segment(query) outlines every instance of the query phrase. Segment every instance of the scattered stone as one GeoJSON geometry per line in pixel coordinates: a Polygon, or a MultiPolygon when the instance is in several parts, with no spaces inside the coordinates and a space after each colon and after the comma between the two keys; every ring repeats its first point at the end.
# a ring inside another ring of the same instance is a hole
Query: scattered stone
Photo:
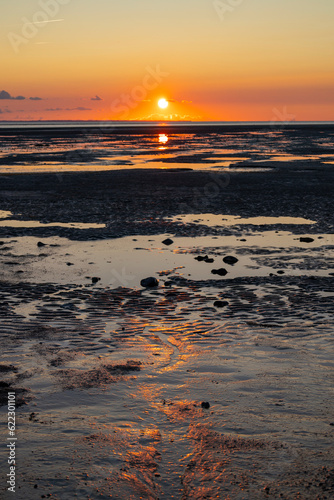
{"type": "Polygon", "coordinates": [[[231,265],[233,265],[238,262],[238,259],[236,257],[232,256],[227,256],[223,258],[224,263],[231,265]]]}
{"type": "Polygon", "coordinates": [[[209,263],[213,263],[214,261],[214,259],[213,258],[209,258],[207,255],[204,259],[204,262],[209,263]]]}
{"type": "Polygon", "coordinates": [[[144,279],[140,281],[140,283],[142,287],[146,288],[150,287],[154,287],[158,286],[159,282],[160,281],[153,277],[149,277],[144,279]]]}
{"type": "Polygon", "coordinates": [[[37,244],[38,247],[42,247],[47,245],[42,242],[40,240],[37,244]]]}
{"type": "Polygon", "coordinates": [[[70,262],[67,262],[66,265],[69,266],[73,266],[74,264],[70,262]]]}
{"type": "Polygon", "coordinates": [[[97,277],[92,277],[91,280],[92,278],[92,283],[95,284],[101,280],[101,278],[97,277]]]}
{"type": "Polygon", "coordinates": [[[310,243],[314,241],[314,239],[310,237],[300,237],[300,242],[310,243]]]}
{"type": "Polygon", "coordinates": [[[202,257],[204,256],[199,256],[195,257],[195,260],[199,261],[199,262],[203,261],[208,258],[208,256],[202,257]]]}
{"type": "Polygon", "coordinates": [[[212,274],[216,274],[220,276],[226,276],[228,272],[227,271],[226,269],[222,268],[218,269],[219,270],[215,269],[214,268],[211,272],[212,274]]]}
{"type": "Polygon", "coordinates": [[[281,274],[281,275],[286,273],[282,270],[280,270],[276,272],[278,273],[276,274],[281,274]]]}
{"type": "Polygon", "coordinates": [[[172,239],[168,238],[163,241],[162,242],[163,244],[168,246],[173,244],[174,243],[172,239]]]}
{"type": "Polygon", "coordinates": [[[202,402],[201,405],[201,407],[205,409],[209,409],[210,407],[210,403],[208,402],[202,402]]]}
{"type": "Polygon", "coordinates": [[[214,307],[219,308],[221,308],[229,305],[230,304],[226,301],[222,301],[218,300],[214,302],[214,307]]]}

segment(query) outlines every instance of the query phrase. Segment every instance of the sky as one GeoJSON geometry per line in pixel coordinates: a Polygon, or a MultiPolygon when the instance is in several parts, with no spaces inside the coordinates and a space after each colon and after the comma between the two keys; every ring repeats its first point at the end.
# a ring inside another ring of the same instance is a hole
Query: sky
{"type": "Polygon", "coordinates": [[[0,0],[0,120],[138,120],[301,121],[334,121],[334,0],[9,0],[0,0]],[[160,109],[158,100],[165,98],[169,106],[160,109]]]}

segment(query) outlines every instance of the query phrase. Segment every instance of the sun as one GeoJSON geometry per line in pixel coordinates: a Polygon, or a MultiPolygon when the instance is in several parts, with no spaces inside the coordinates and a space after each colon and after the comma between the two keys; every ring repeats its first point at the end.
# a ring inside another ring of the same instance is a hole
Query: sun
{"type": "Polygon", "coordinates": [[[158,106],[162,109],[166,109],[167,108],[169,103],[168,102],[165,98],[160,98],[158,102],[158,106]]]}

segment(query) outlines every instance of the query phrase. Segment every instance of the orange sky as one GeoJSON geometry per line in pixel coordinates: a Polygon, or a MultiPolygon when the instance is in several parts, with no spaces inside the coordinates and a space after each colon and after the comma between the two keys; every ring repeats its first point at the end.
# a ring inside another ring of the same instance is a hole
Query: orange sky
{"type": "Polygon", "coordinates": [[[123,119],[242,120],[334,120],[334,28],[334,0],[279,0],[158,0],[123,0],[117,3],[106,0],[16,0],[1,7],[1,32],[0,45],[1,67],[0,93],[0,120],[94,120],[123,119]],[[157,102],[161,96],[170,101],[167,110],[159,109],[157,102]],[[16,96],[26,97],[17,101],[16,96]]]}

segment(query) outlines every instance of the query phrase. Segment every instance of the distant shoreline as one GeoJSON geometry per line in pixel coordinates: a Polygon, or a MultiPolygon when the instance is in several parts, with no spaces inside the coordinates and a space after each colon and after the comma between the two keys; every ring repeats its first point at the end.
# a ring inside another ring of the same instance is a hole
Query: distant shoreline
{"type": "Polygon", "coordinates": [[[170,133],[188,133],[195,132],[210,133],[225,132],[262,130],[267,127],[269,131],[283,129],[286,131],[300,129],[304,129],[308,131],[321,128],[328,130],[334,129],[334,122],[299,122],[295,121],[291,122],[131,122],[109,121],[46,121],[18,122],[8,122],[2,121],[0,124],[0,132],[4,135],[15,133],[30,134],[48,134],[51,132],[74,132],[78,133],[83,132],[95,132],[99,130],[116,134],[142,134],[170,133]]]}

